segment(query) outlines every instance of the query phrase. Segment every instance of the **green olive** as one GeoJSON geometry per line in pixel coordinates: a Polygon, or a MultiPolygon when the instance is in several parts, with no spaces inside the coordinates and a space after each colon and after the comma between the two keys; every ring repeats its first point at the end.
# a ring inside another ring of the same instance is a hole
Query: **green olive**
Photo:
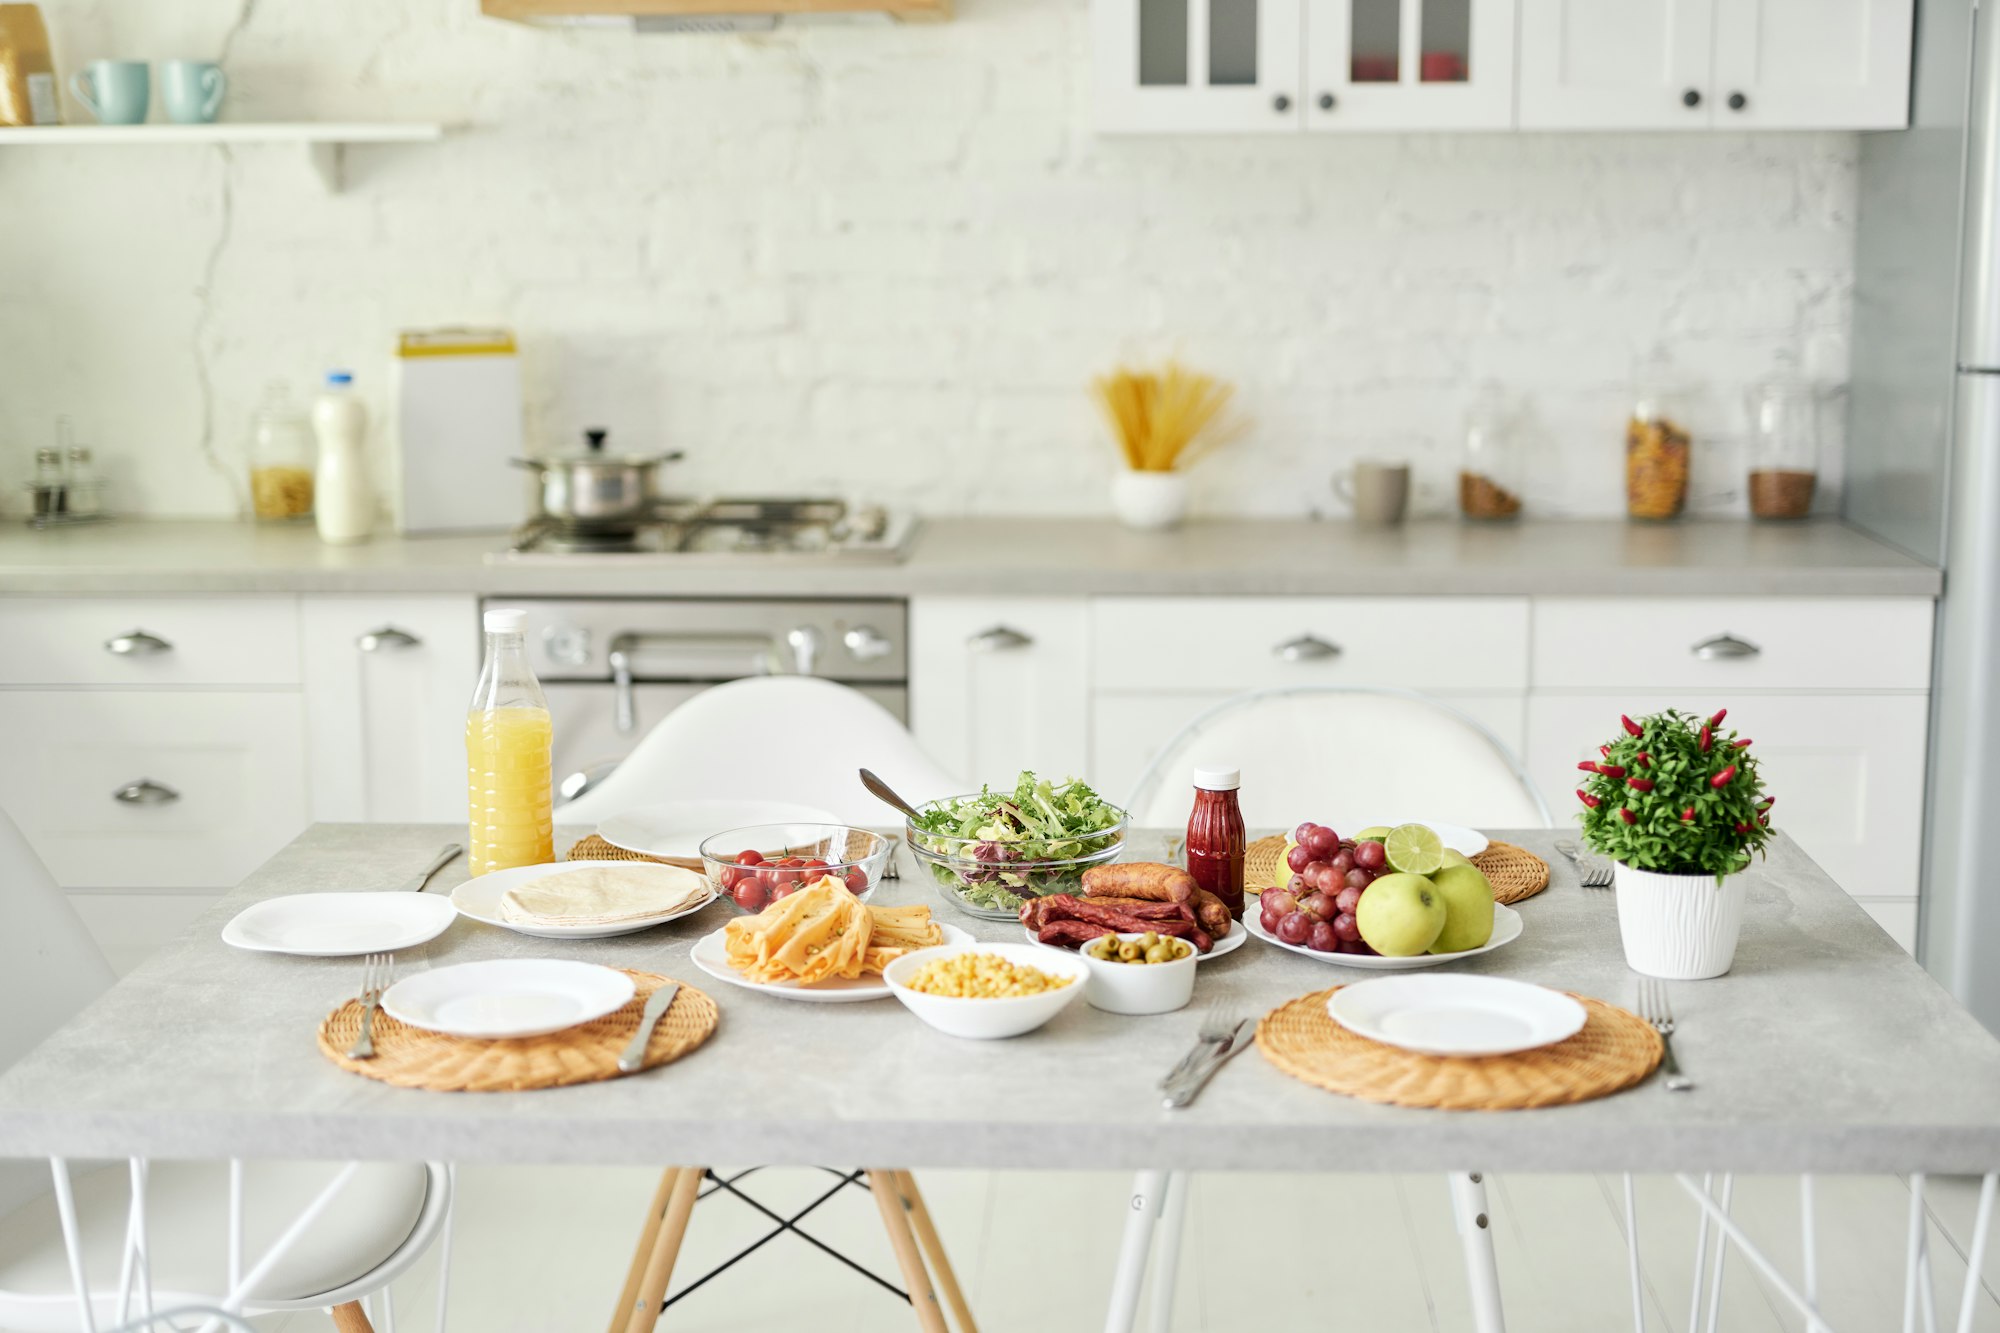
{"type": "Polygon", "coordinates": [[[1121,945],[1118,952],[1120,960],[1124,962],[1134,962],[1142,956],[1142,952],[1136,944],[1128,941],[1121,945]]]}
{"type": "Polygon", "coordinates": [[[1161,945],[1157,945],[1147,951],[1145,961],[1152,964],[1174,962],[1174,955],[1170,948],[1161,945]]]}

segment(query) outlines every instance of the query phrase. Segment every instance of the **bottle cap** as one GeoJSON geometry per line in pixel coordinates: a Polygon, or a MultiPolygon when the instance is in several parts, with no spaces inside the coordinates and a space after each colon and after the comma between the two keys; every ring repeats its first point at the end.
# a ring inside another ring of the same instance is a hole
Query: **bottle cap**
{"type": "Polygon", "coordinates": [[[352,372],[345,370],[329,370],[325,376],[325,382],[329,385],[343,386],[351,384],[353,379],[352,372]]]}
{"type": "Polygon", "coordinates": [[[484,630],[488,633],[521,633],[525,622],[526,611],[518,609],[489,609],[484,612],[483,618],[484,630]]]}
{"type": "Polygon", "coordinates": [[[1240,768],[1205,765],[1196,768],[1194,772],[1194,784],[1198,789],[1216,791],[1232,791],[1240,788],[1240,768]]]}

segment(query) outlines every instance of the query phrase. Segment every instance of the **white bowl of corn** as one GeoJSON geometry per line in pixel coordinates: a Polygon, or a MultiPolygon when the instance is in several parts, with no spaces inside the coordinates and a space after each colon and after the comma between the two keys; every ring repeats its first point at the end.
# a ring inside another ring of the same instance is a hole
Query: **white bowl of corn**
{"type": "Polygon", "coordinates": [[[949,1035],[974,1039],[995,1039],[1020,1035],[1038,1029],[1083,994],[1089,974],[1082,960],[1034,945],[970,943],[918,949],[890,963],[882,975],[894,996],[925,1023],[949,1035]]]}

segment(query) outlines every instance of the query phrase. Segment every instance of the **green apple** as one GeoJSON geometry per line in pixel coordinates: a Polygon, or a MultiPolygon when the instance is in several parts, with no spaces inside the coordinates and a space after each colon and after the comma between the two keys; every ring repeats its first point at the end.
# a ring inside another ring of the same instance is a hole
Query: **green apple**
{"type": "Polygon", "coordinates": [[[1444,927],[1427,951],[1434,954],[1455,953],[1484,946],[1492,936],[1494,895],[1489,881],[1476,867],[1467,864],[1446,866],[1430,879],[1444,904],[1447,916],[1444,927]]]}
{"type": "Polygon", "coordinates": [[[1356,923],[1363,940],[1384,957],[1410,957],[1425,953],[1438,938],[1447,923],[1447,905],[1430,879],[1417,874],[1393,873],[1376,878],[1362,893],[1356,912],[1356,923]]]}
{"type": "Polygon", "coordinates": [[[1446,868],[1457,866],[1469,866],[1473,864],[1470,860],[1461,853],[1447,846],[1442,851],[1442,866],[1446,868]]]}
{"type": "Polygon", "coordinates": [[[1271,875],[1271,885],[1281,889],[1287,888],[1294,873],[1289,867],[1289,857],[1292,850],[1298,845],[1295,839],[1287,835],[1282,853],[1279,856],[1271,875]]]}
{"type": "Polygon", "coordinates": [[[1353,835],[1353,840],[1358,843],[1368,841],[1382,842],[1392,830],[1387,826],[1373,826],[1353,835]]]}

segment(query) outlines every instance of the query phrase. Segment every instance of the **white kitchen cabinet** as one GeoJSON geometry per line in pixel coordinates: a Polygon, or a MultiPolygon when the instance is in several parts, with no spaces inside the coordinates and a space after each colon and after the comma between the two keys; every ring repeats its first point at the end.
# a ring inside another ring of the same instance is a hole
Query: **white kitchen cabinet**
{"type": "Polygon", "coordinates": [[[917,741],[945,768],[975,788],[982,783],[1005,784],[1023,768],[1053,777],[1074,776],[1097,780],[1089,770],[1088,602],[1081,598],[917,598],[910,603],[910,719],[917,741]]]}
{"type": "Polygon", "coordinates": [[[1505,130],[1513,124],[1515,0],[1304,0],[1305,122],[1308,131],[1331,133],[1390,130],[1505,130]]]}
{"type": "Polygon", "coordinates": [[[8,598],[0,601],[0,686],[101,686],[121,688],[236,686],[297,686],[300,676],[296,600],[288,596],[232,596],[203,598],[8,598]]]}
{"type": "Polygon", "coordinates": [[[305,670],[305,712],[312,763],[311,808],[316,819],[334,821],[460,821],[465,815],[464,717],[480,666],[482,643],[477,602],[469,597],[323,597],[304,598],[300,611],[305,670]]]}
{"type": "Polygon", "coordinates": [[[1906,125],[1914,0],[1519,0],[1518,123],[1522,129],[1883,129],[1906,125]]]}
{"type": "Polygon", "coordinates": [[[1098,127],[1112,132],[1297,132],[1304,122],[1300,90],[1302,17],[1301,0],[1093,0],[1093,58],[1098,127]]]}

